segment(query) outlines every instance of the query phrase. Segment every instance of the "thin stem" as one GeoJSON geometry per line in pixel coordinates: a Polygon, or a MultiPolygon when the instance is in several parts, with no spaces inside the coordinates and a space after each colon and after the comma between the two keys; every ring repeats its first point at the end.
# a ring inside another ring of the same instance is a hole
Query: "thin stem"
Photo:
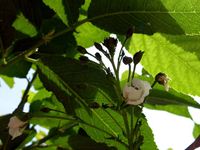
{"type": "Polygon", "coordinates": [[[136,64],[134,64],[132,74],[132,80],[134,77],[136,68],[136,64]]]}
{"type": "Polygon", "coordinates": [[[11,138],[12,137],[8,134],[6,138],[6,140],[4,144],[3,145],[2,150],[7,150],[8,149],[7,146],[9,146],[11,138]]]}
{"type": "MultiPolygon", "coordinates": [[[[130,117],[131,121],[130,126],[131,129],[130,134],[130,138],[129,136],[131,143],[129,145],[130,150],[133,150],[133,144],[134,130],[134,125],[133,121],[135,120],[133,120],[134,114],[134,108],[132,105],[131,110],[131,117],[130,115],[131,119],[130,117]]],[[[133,67],[132,76],[132,80],[133,80],[135,73],[136,68],[136,64],[132,64],[135,65],[133,67]]],[[[129,66],[129,71],[130,72],[131,72],[130,69],[131,70],[129,66]]]]}
{"type": "Polygon", "coordinates": [[[123,42],[119,53],[117,65],[117,71],[119,72],[120,67],[122,59],[122,54],[123,48],[127,40],[127,38],[125,38],[124,42],[123,42]]]}
{"type": "MultiPolygon", "coordinates": [[[[120,99],[122,100],[121,92],[122,94],[121,90],[119,76],[119,72],[118,72],[114,63],[114,60],[113,59],[109,59],[112,65],[115,75],[117,83],[116,87],[115,85],[115,90],[120,101],[120,99]]],[[[120,102],[119,100],[118,103],[117,108],[121,107],[120,106],[120,102]]]]}
{"type": "Polygon", "coordinates": [[[151,88],[153,88],[157,82],[158,81],[154,81],[152,85],[151,84],[151,88]]]}
{"type": "MultiPolygon", "coordinates": [[[[35,53],[37,48],[44,44],[44,41],[42,40],[41,39],[38,43],[28,50],[26,50],[22,52],[16,56],[10,59],[11,60],[6,60],[6,65],[10,65],[13,64],[20,59],[23,58],[28,55],[31,54],[35,53]]],[[[5,66],[5,64],[0,64],[0,68],[1,67],[5,66]]]]}
{"type": "MultiPolygon", "coordinates": [[[[42,45],[48,42],[42,38],[41,39],[40,41],[39,41],[33,46],[27,50],[26,50],[22,52],[18,55],[7,61],[7,64],[12,64],[19,60],[20,58],[24,58],[26,56],[34,53],[38,51],[35,50],[40,47],[42,45]]],[[[49,41],[62,35],[73,30],[78,26],[80,26],[80,25],[85,23],[89,21],[89,19],[85,18],[87,19],[84,19],[72,26],[66,29],[55,34],[50,37],[49,36],[49,41]]],[[[5,66],[4,62],[3,64],[0,64],[0,67],[5,66]]],[[[48,36],[48,33],[47,34],[48,36]]]]}
{"type": "Polygon", "coordinates": [[[24,92],[20,103],[13,113],[14,114],[18,112],[23,111],[23,108],[28,99],[28,94],[33,83],[38,73],[37,69],[35,72],[36,73],[34,73],[32,78],[31,81],[28,81],[28,84],[24,92]]]}
{"type": "Polygon", "coordinates": [[[130,142],[131,140],[130,150],[134,149],[133,148],[133,144],[134,130],[134,125],[133,121],[135,120],[133,120],[134,114],[133,116],[134,112],[134,106],[132,106],[131,109],[131,121],[130,125],[131,129],[130,134],[130,142]]]}
{"type": "Polygon", "coordinates": [[[111,59],[109,59],[111,63],[114,70],[115,76],[118,83],[120,82],[119,79],[119,73],[116,68],[113,58],[111,59]]]}
{"type": "Polygon", "coordinates": [[[44,118],[42,117],[47,118],[60,119],[67,120],[78,121],[78,123],[83,124],[96,129],[107,134],[113,138],[116,139],[118,139],[117,141],[120,142],[120,143],[125,145],[126,147],[127,145],[121,141],[114,135],[110,133],[105,130],[94,125],[88,123],[84,121],[78,117],[73,117],[71,118],[67,117],[53,116],[43,115],[45,116],[39,115],[40,116],[34,115],[31,117],[40,118],[44,118]]]}
{"type": "Polygon", "coordinates": [[[87,53],[88,55],[94,58],[98,61],[99,61],[100,65],[104,68],[102,69],[106,69],[106,67],[104,63],[100,60],[101,61],[97,60],[97,58],[95,56],[89,53],[87,53]]]}
{"type": "MultiPolygon", "coordinates": [[[[57,135],[59,134],[57,133],[53,134],[50,134],[48,135],[36,142],[34,142],[30,145],[22,149],[27,150],[35,149],[35,148],[40,146],[40,145],[44,143],[48,140],[52,138],[57,135]]],[[[73,128],[73,127],[78,125],[78,122],[75,122],[71,124],[67,129],[73,128]]],[[[58,130],[63,128],[64,127],[60,127],[58,130]]]]}
{"type": "Polygon", "coordinates": [[[122,111],[122,116],[124,121],[126,132],[126,136],[128,140],[128,144],[130,147],[131,143],[129,136],[130,138],[129,134],[130,136],[130,131],[129,126],[127,114],[123,109],[122,111]]]}
{"type": "Polygon", "coordinates": [[[129,64],[128,63],[129,71],[127,82],[128,84],[130,82],[131,70],[131,65],[129,64]]]}
{"type": "Polygon", "coordinates": [[[68,117],[56,116],[42,115],[33,115],[30,117],[37,118],[49,118],[56,119],[69,120],[76,121],[78,120],[74,117],[68,117]]]}

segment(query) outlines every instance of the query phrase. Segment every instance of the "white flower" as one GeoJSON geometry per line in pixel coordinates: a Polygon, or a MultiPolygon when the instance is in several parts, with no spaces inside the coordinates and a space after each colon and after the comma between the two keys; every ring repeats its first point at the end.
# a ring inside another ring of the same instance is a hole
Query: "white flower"
{"type": "Polygon", "coordinates": [[[128,85],[128,84],[124,87],[123,92],[123,96],[125,99],[127,104],[134,105],[138,105],[142,103],[143,103],[144,99],[148,94],[149,96],[149,91],[151,88],[150,84],[146,81],[141,80],[137,79],[133,79],[131,85],[128,85]]]}
{"type": "Polygon", "coordinates": [[[23,134],[24,129],[26,128],[27,122],[25,122],[21,121],[18,117],[14,116],[12,118],[11,116],[9,123],[8,122],[9,133],[12,137],[12,140],[19,136],[23,134]]]}

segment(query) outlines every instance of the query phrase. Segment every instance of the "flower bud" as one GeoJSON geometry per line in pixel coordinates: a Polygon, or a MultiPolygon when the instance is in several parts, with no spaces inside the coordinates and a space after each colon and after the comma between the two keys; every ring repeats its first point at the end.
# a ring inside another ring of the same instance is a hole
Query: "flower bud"
{"type": "Polygon", "coordinates": [[[155,81],[164,86],[166,91],[170,90],[169,89],[168,81],[169,79],[165,73],[159,72],[161,73],[158,73],[155,77],[155,81]]]}
{"type": "Polygon", "coordinates": [[[164,85],[166,77],[167,77],[166,74],[165,74],[161,72],[159,73],[155,76],[155,79],[159,84],[164,85]]]}
{"type": "Polygon", "coordinates": [[[117,41],[118,43],[117,39],[110,37],[108,38],[106,38],[103,43],[103,44],[109,51],[112,57],[114,55],[115,49],[117,45],[117,41]]]}
{"type": "Polygon", "coordinates": [[[123,63],[126,65],[132,63],[132,61],[133,61],[131,57],[129,57],[125,56],[124,58],[123,56],[123,63]]]}
{"type": "Polygon", "coordinates": [[[103,51],[104,51],[101,45],[102,44],[100,44],[96,42],[95,41],[94,45],[98,50],[102,52],[103,51]]]}
{"type": "Polygon", "coordinates": [[[144,53],[143,51],[139,51],[135,53],[133,57],[133,61],[135,65],[139,63],[141,60],[144,53]]]}
{"type": "Polygon", "coordinates": [[[135,27],[132,27],[128,29],[126,34],[126,38],[130,38],[134,32],[135,31],[135,27]]]}
{"type": "Polygon", "coordinates": [[[86,54],[87,52],[85,48],[81,46],[77,46],[77,51],[78,51],[82,54],[86,54]]]}
{"type": "Polygon", "coordinates": [[[80,56],[79,59],[81,62],[88,62],[89,61],[88,57],[84,56],[80,56]]]}
{"type": "Polygon", "coordinates": [[[95,56],[98,61],[101,61],[102,60],[101,56],[98,52],[94,54],[96,55],[95,56]]]}

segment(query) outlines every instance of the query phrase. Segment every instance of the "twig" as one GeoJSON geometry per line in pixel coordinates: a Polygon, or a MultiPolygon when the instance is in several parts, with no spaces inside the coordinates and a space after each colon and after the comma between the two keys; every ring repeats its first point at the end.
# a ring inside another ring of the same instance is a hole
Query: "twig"
{"type": "Polygon", "coordinates": [[[122,54],[123,48],[127,40],[127,38],[125,38],[124,42],[122,44],[119,54],[117,65],[117,71],[119,72],[120,67],[122,59],[122,54]]]}
{"type": "Polygon", "coordinates": [[[17,113],[18,112],[23,111],[23,108],[26,102],[27,102],[28,96],[29,91],[37,75],[38,71],[36,69],[35,73],[34,73],[32,78],[31,81],[28,81],[28,84],[24,92],[20,103],[16,109],[14,110],[13,114],[17,113]]]}
{"type": "Polygon", "coordinates": [[[194,150],[199,147],[200,147],[200,134],[193,143],[184,150],[194,150]]]}

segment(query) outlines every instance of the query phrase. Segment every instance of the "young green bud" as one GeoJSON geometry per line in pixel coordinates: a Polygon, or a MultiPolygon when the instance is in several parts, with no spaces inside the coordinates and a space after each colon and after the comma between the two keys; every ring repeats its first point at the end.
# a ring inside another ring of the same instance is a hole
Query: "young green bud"
{"type": "Polygon", "coordinates": [[[132,61],[133,61],[131,57],[129,57],[125,56],[124,58],[123,56],[123,63],[126,65],[132,63],[132,61]]]}
{"type": "Polygon", "coordinates": [[[133,57],[133,61],[136,66],[141,60],[144,53],[143,51],[139,51],[135,53],[133,57]]]}
{"type": "Polygon", "coordinates": [[[96,54],[95,52],[95,56],[98,61],[102,61],[102,59],[101,55],[97,52],[96,54]]]}
{"type": "Polygon", "coordinates": [[[85,48],[81,46],[77,46],[77,51],[78,51],[82,54],[86,54],[87,52],[85,48]]]}

